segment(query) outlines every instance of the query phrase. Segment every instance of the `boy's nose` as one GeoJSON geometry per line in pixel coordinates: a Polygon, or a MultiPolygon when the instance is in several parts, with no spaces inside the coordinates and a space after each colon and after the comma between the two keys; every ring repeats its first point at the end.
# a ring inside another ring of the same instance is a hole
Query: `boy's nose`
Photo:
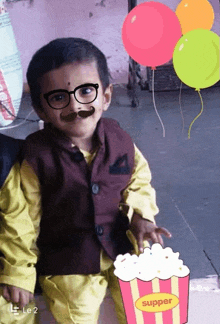
{"type": "Polygon", "coordinates": [[[68,106],[66,108],[74,112],[79,112],[77,111],[81,108],[81,104],[75,99],[74,94],[70,94],[70,102],[68,106]]]}

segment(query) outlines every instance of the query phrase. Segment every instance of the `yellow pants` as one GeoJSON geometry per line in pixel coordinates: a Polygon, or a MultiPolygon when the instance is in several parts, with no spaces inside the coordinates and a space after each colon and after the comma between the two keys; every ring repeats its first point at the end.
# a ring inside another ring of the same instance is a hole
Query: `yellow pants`
{"type": "MultiPolygon", "coordinates": [[[[99,313],[101,303],[102,303],[106,293],[106,289],[109,288],[115,305],[115,308],[119,324],[127,324],[119,285],[117,277],[113,275],[114,269],[113,261],[108,256],[102,249],[100,258],[101,266],[101,273],[90,275],[75,275],[41,276],[39,280],[43,293],[49,308],[57,323],[62,324],[97,324],[99,313]]],[[[130,231],[127,232],[128,236],[132,243],[134,248],[134,252],[138,254],[137,242],[130,231]]],[[[144,246],[149,246],[148,242],[144,241],[144,246]]]]}
{"type": "MultiPolygon", "coordinates": [[[[114,268],[112,260],[102,251],[100,259],[101,263],[101,272],[97,274],[87,275],[41,276],[39,280],[48,306],[58,324],[97,324],[100,306],[106,294],[106,289],[109,288],[115,304],[115,308],[119,324],[127,324],[126,318],[117,277],[114,276],[114,268]]],[[[22,310],[17,310],[16,306],[6,301],[2,295],[2,289],[0,286],[0,324],[39,324],[39,312],[34,301],[30,303],[22,310]]],[[[137,245],[133,238],[129,237],[134,247],[134,252],[138,255],[138,250],[137,245]]],[[[146,241],[144,246],[149,246],[146,241]]]]}
{"type": "Polygon", "coordinates": [[[2,288],[0,288],[0,324],[35,324],[39,323],[38,316],[38,310],[34,302],[32,302],[21,310],[18,310],[16,305],[13,304],[6,301],[4,297],[2,295],[2,288]]]}
{"type": "Polygon", "coordinates": [[[127,324],[119,286],[117,278],[113,275],[114,267],[113,264],[110,268],[97,274],[89,275],[42,276],[39,281],[45,297],[51,311],[58,324],[97,324],[100,306],[105,296],[107,287],[109,288],[115,304],[115,309],[117,314],[118,320],[120,324],[127,324]]]}

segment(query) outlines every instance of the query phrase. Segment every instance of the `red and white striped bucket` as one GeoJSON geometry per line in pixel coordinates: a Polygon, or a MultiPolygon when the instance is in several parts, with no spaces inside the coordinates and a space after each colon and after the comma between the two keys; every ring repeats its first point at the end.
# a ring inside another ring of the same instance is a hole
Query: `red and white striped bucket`
{"type": "Polygon", "coordinates": [[[174,276],[167,280],[163,280],[156,278],[150,281],[143,281],[138,279],[134,279],[128,282],[118,279],[120,286],[122,296],[128,324],[182,324],[187,323],[188,311],[189,280],[189,274],[185,277],[181,278],[174,276]]]}

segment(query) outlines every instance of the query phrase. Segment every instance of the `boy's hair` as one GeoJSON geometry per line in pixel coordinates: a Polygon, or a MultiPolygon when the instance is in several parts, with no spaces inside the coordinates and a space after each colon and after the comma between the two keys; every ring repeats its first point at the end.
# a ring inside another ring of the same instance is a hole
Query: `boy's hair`
{"type": "Polygon", "coordinates": [[[108,69],[107,62],[105,55],[94,45],[90,42],[86,40],[79,38],[59,38],[50,42],[46,45],[39,49],[33,56],[29,64],[26,76],[30,90],[31,99],[35,110],[43,110],[40,99],[41,90],[40,87],[40,83],[41,77],[48,72],[54,69],[56,69],[66,64],[74,63],[75,62],[82,63],[95,61],[96,63],[98,72],[102,85],[104,91],[108,87],[110,83],[109,79],[111,76],[108,69]]]}

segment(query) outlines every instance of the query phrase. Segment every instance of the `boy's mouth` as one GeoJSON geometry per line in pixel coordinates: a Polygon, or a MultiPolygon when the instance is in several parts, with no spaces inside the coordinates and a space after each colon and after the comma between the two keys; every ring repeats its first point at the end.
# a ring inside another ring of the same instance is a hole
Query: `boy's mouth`
{"type": "Polygon", "coordinates": [[[92,106],[89,111],[81,110],[77,113],[75,112],[70,114],[66,116],[62,116],[62,120],[69,122],[75,120],[77,116],[77,115],[82,118],[86,118],[94,114],[95,110],[94,106],[93,108],[92,106]]]}

